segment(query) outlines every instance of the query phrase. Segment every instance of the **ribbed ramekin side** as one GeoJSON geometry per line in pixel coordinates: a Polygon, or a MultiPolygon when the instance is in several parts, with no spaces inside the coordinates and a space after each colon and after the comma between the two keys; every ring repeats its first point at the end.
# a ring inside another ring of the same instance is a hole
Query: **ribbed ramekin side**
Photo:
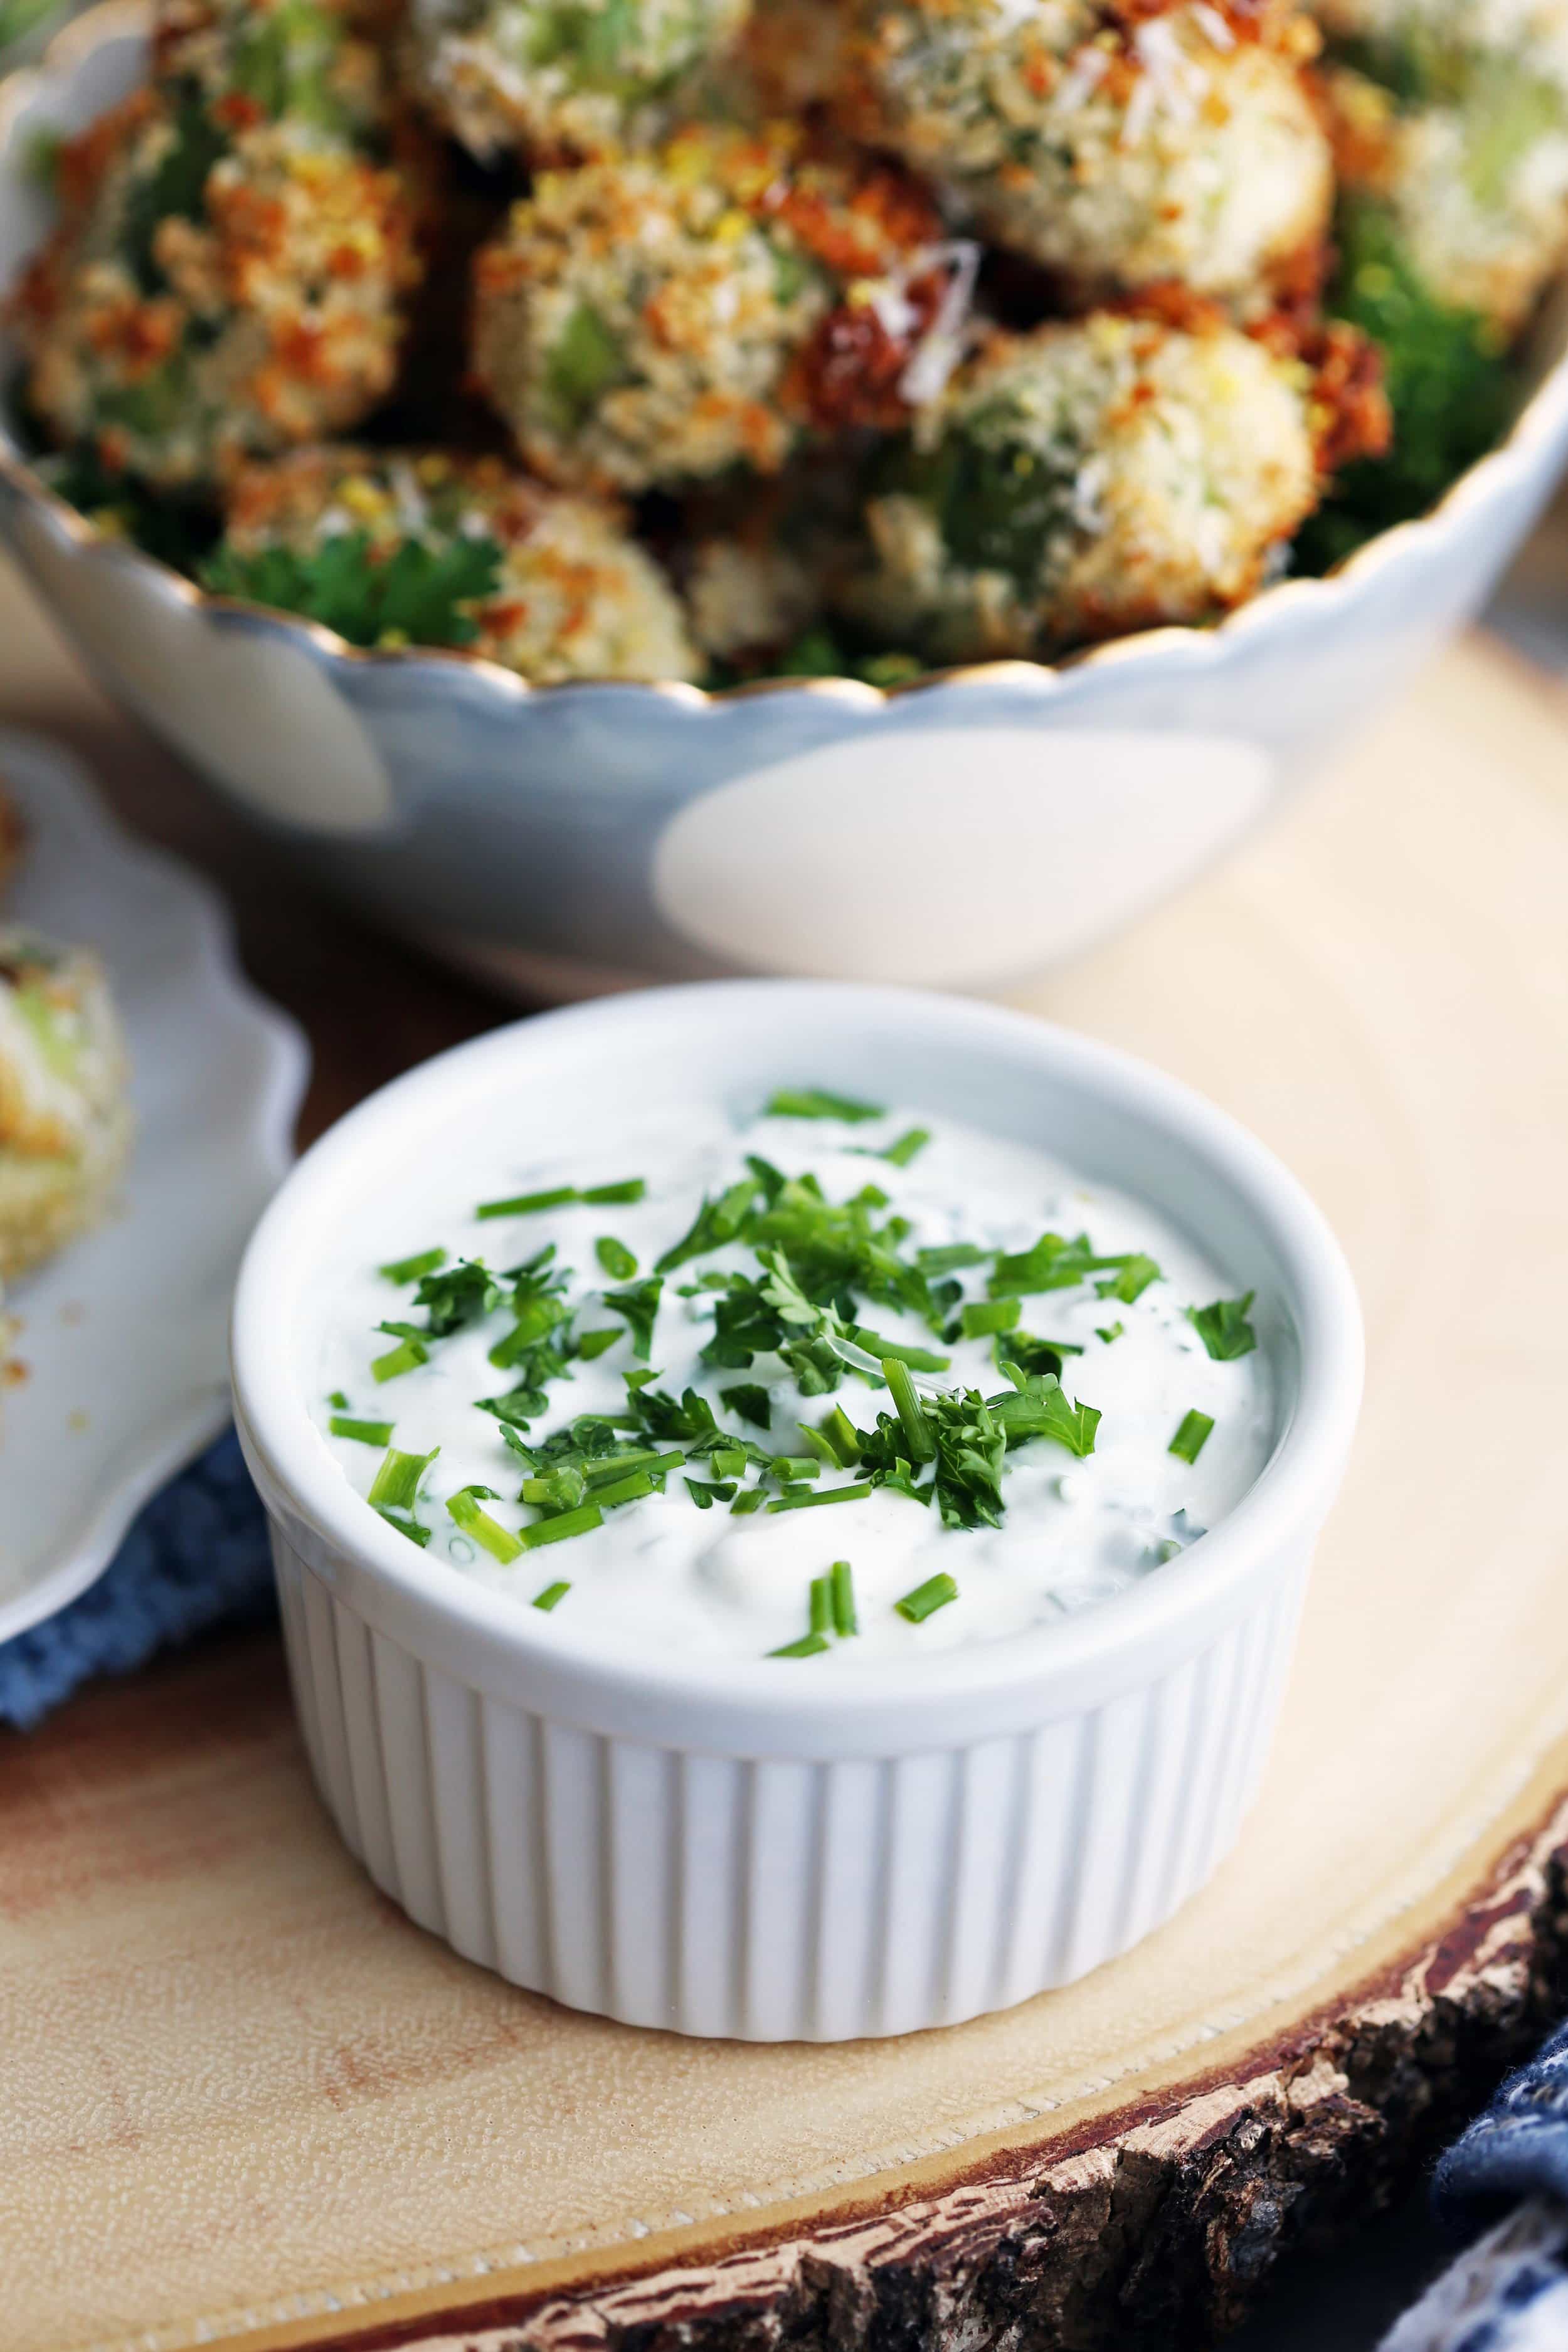
{"type": "Polygon", "coordinates": [[[519,1984],[628,2023],[749,2039],[838,2040],[956,2022],[1079,1977],[1159,1926],[1206,1877],[1231,1844],[1259,1774],[1280,1696],[1305,1574],[1305,1556],[1259,1581],[1251,1608],[1201,1650],[1082,1715],[957,1748],[815,1762],[682,1751],[581,1730],[481,1694],[365,1623],[278,1537],[275,1546],[290,1668],[307,1749],[323,1800],[371,1876],[421,1925],[519,1984]]]}

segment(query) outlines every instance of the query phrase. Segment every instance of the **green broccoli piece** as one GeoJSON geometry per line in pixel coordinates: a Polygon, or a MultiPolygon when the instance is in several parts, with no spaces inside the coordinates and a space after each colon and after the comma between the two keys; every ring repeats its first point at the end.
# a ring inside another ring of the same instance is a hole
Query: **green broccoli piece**
{"type": "Polygon", "coordinates": [[[1477,313],[1447,307],[1433,297],[1414,270],[1388,207],[1372,199],[1352,196],[1342,204],[1338,227],[1339,265],[1328,304],[1332,314],[1358,325],[1382,351],[1394,425],[1393,446],[1385,457],[1361,460],[1342,472],[1331,494],[1297,538],[1295,569],[1311,574],[1331,568],[1369,537],[1426,511],[1457,478],[1498,441],[1508,423],[1517,390],[1507,346],[1492,324],[1477,313]]]}
{"type": "Polygon", "coordinates": [[[442,546],[409,539],[385,560],[375,557],[363,532],[346,532],[330,537],[308,553],[279,546],[247,555],[222,545],[199,571],[203,584],[216,593],[315,619],[362,647],[401,644],[458,646],[471,643],[479,630],[460,606],[495,593],[502,554],[493,539],[460,538],[442,546]]]}

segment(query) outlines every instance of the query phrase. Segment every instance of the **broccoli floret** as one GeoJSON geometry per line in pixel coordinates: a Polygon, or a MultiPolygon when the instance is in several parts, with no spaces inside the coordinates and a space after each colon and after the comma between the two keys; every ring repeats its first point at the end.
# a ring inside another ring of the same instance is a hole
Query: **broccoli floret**
{"type": "Polygon", "coordinates": [[[1497,442],[1507,425],[1516,392],[1508,350],[1495,328],[1477,313],[1450,308],[1435,299],[1414,270],[1386,206],[1359,196],[1342,204],[1338,226],[1339,264],[1329,300],[1331,313],[1359,326],[1382,351],[1394,429],[1388,456],[1353,464],[1340,476],[1332,493],[1296,541],[1296,569],[1309,573],[1325,571],[1372,535],[1426,511],[1459,475],[1497,442]]]}
{"type": "Polygon", "coordinates": [[[458,538],[443,546],[406,540],[385,560],[372,554],[367,533],[346,532],[329,537],[309,553],[280,546],[244,554],[221,545],[199,572],[204,584],[213,592],[313,618],[356,645],[462,646],[472,642],[479,631],[459,606],[494,593],[502,560],[497,542],[484,537],[458,538]]]}

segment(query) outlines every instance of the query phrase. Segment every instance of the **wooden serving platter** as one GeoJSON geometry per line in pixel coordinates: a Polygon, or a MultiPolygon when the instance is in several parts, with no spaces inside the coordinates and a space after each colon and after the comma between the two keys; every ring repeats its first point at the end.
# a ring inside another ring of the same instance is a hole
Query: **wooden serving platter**
{"type": "MultiPolygon", "coordinates": [[[[79,1698],[35,1737],[0,1745],[0,2242],[10,2252],[0,2336],[8,2352],[416,2345],[425,2352],[761,2349],[788,2337],[847,2352],[936,2346],[1169,2347],[1208,2340],[1283,2245],[1364,2214],[1568,1986],[1568,699],[1493,645],[1472,638],[1275,830],[1175,906],[1029,1000],[1037,1009],[1155,1057],[1226,1104],[1280,1150],[1329,1210],[1358,1269],[1372,1333],[1369,1402],[1346,1493],[1322,1545],[1277,1750],[1243,1842],[1214,1884],[1158,1937],[1076,1987],[950,2032],[837,2048],[705,2045],[563,2012],[458,1960],[376,1895],[334,1840],[310,1789],[271,1637],[220,1642],[79,1698]]],[[[255,973],[314,1026],[323,1059],[310,1123],[406,1061],[497,1015],[487,1000],[340,920],[243,843],[91,697],[29,614],[0,608],[0,709],[61,726],[105,768],[128,814],[195,853],[234,885],[255,973]]]]}

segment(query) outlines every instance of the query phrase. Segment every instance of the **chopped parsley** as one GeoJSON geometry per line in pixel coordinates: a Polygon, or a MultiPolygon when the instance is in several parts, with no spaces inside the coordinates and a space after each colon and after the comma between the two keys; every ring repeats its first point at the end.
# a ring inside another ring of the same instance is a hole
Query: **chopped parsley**
{"type": "Polygon", "coordinates": [[[1205,1307],[1187,1309],[1188,1319],[1198,1332],[1210,1357],[1216,1360],[1235,1360],[1253,1351],[1257,1345],[1256,1334],[1247,1318],[1256,1294],[1250,1291],[1237,1300],[1216,1300],[1205,1307]]]}
{"type": "Polygon", "coordinates": [[[663,1285],[662,1277],[656,1275],[621,1290],[605,1292],[603,1304],[610,1310],[625,1318],[631,1332],[634,1357],[645,1362],[650,1359],[653,1331],[663,1285]]]}
{"type": "Polygon", "coordinates": [[[737,1383],[721,1391],[721,1399],[736,1415],[765,1432],[771,1426],[772,1406],[768,1390],[759,1383],[737,1383]]]}

